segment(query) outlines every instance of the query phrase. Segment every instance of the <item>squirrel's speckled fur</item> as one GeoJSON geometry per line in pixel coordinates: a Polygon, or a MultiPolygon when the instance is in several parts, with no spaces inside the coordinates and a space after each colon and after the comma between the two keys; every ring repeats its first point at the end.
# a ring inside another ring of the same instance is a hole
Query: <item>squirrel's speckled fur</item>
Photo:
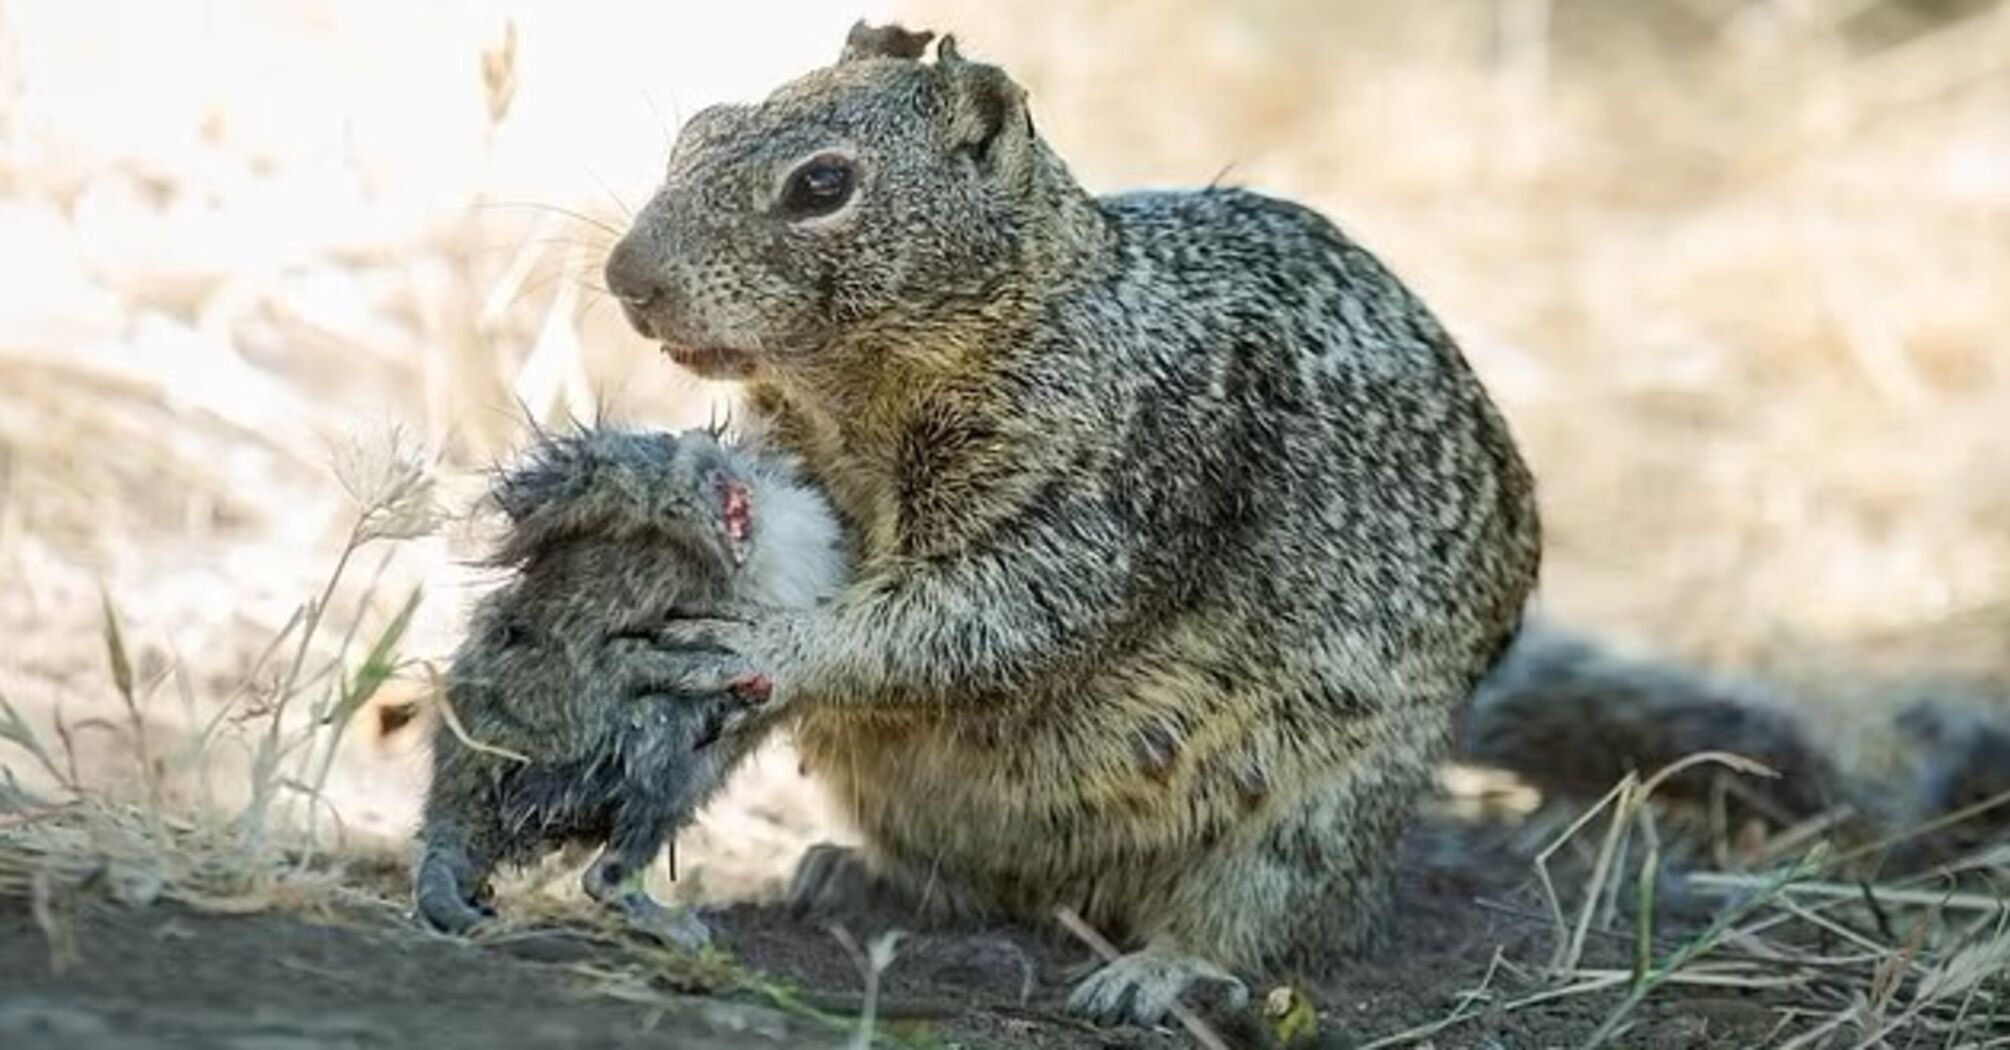
{"type": "Polygon", "coordinates": [[[522,463],[499,474],[490,495],[509,523],[489,562],[513,570],[509,580],[482,599],[448,673],[448,701],[472,740],[529,757],[530,763],[468,746],[444,727],[436,731],[415,894],[421,919],[457,933],[485,919],[487,878],[497,864],[528,862],[575,840],[606,848],[587,876],[589,893],[629,910],[630,918],[687,945],[704,940],[702,923],[661,910],[640,891],[639,877],[758,738],[758,726],[736,724],[740,702],[718,690],[686,687],[685,678],[703,672],[703,656],[663,653],[646,636],[669,616],[760,616],[773,609],[804,608],[829,595],[845,577],[838,525],[825,500],[797,480],[784,460],[721,444],[708,429],[674,434],[630,432],[603,425],[562,436],[541,434],[522,463]]]}
{"type": "Polygon", "coordinates": [[[815,853],[795,885],[804,898],[844,897],[866,881],[937,890],[960,904],[1043,920],[1068,905],[1130,951],[1076,988],[1076,1009],[1151,1022],[1195,983],[1324,956],[1368,933],[1387,888],[1395,843],[1450,743],[1454,711],[1508,643],[1538,573],[1539,529],[1532,483],[1507,426],[1438,319],[1373,256],[1308,207],[1236,188],[1091,196],[1037,133],[1022,89],[998,68],[964,59],[946,37],[924,62],[925,35],[859,27],[838,63],[784,85],[759,104],[714,106],[691,116],[672,151],[665,182],[608,259],[607,280],[637,327],[701,373],[746,380],[757,421],[833,499],[857,558],[857,579],[819,610],[753,626],[691,625],[681,644],[723,645],[773,681],[775,706],[792,715],[802,757],[855,819],[868,844],[862,856],[815,853]],[[811,219],[787,215],[776,200],[798,164],[817,155],[845,158],[855,183],[843,207],[811,219]]]}

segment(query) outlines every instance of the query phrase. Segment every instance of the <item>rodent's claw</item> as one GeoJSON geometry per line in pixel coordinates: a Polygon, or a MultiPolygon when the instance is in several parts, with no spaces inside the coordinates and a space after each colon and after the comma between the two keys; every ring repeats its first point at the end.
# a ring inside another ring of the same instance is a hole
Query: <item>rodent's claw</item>
{"type": "Polygon", "coordinates": [[[582,875],[582,889],[593,900],[620,912],[629,928],[670,946],[694,952],[711,942],[711,930],[691,909],[665,906],[650,896],[644,888],[646,867],[624,863],[618,855],[602,854],[582,875]]]}
{"type": "Polygon", "coordinates": [[[712,930],[691,908],[667,906],[638,891],[623,896],[617,902],[630,929],[655,939],[666,945],[694,953],[712,942],[712,930]]]}
{"type": "Polygon", "coordinates": [[[1206,1014],[1242,1010],[1250,1001],[1247,984],[1207,960],[1150,949],[1120,956],[1083,980],[1070,994],[1068,1009],[1105,1025],[1132,1023],[1151,1026],[1165,1021],[1177,1001],[1206,1014]]]}
{"type": "Polygon", "coordinates": [[[465,935],[496,917],[496,910],[486,902],[486,883],[461,847],[434,845],[429,847],[419,863],[414,882],[414,919],[422,926],[452,935],[465,935]]]}
{"type": "Polygon", "coordinates": [[[435,931],[460,936],[465,936],[497,916],[495,909],[486,903],[467,899],[457,888],[443,884],[422,884],[416,895],[414,916],[420,924],[435,931]]]}

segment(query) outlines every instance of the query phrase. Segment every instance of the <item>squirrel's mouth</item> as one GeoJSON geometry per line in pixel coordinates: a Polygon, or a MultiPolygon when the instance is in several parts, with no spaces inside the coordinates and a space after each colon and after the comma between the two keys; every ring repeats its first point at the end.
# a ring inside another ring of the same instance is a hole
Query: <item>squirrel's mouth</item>
{"type": "Polygon", "coordinates": [[[716,379],[745,378],[753,373],[758,363],[758,357],[754,353],[718,346],[696,346],[666,342],[662,346],[662,352],[678,365],[703,377],[716,379]]]}

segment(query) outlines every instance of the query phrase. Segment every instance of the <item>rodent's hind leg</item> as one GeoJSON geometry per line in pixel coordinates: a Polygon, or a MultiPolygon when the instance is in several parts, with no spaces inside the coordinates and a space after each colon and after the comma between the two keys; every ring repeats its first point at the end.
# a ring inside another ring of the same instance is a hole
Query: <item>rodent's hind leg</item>
{"type": "Polygon", "coordinates": [[[655,850],[644,853],[632,848],[623,849],[610,846],[587,869],[582,879],[582,889],[596,902],[619,911],[629,928],[673,947],[694,952],[710,944],[713,936],[709,927],[691,908],[665,905],[649,895],[644,887],[647,868],[655,850]]]}
{"type": "Polygon", "coordinates": [[[809,849],[794,868],[785,897],[790,912],[799,918],[811,913],[858,912],[893,909],[921,925],[947,925],[980,921],[987,911],[973,894],[956,881],[907,860],[875,860],[856,848],[821,842],[809,849]]]}
{"type": "Polygon", "coordinates": [[[1150,947],[1121,956],[1096,970],[1074,988],[1069,997],[1068,1010],[1104,1024],[1136,1023],[1150,1026],[1164,1021],[1177,1001],[1203,1013],[1221,1013],[1242,1010],[1249,1001],[1249,989],[1243,981],[1208,960],[1163,945],[1150,947]]]}
{"type": "Polygon", "coordinates": [[[434,840],[427,843],[414,879],[415,918],[432,929],[461,936],[495,917],[497,913],[487,900],[486,866],[476,861],[465,847],[448,840],[434,840]]]}
{"type": "Polygon", "coordinates": [[[1372,946],[1388,909],[1397,843],[1427,788],[1430,766],[1423,760],[1441,731],[1430,713],[1398,714],[1362,732],[1381,746],[1319,768],[1290,767],[1281,756],[1264,773],[1268,782],[1307,784],[1293,797],[1266,796],[1204,851],[1180,860],[1168,894],[1118,924],[1135,931],[1143,947],[1105,965],[1074,988],[1069,1009],[1099,1020],[1156,1024],[1176,1000],[1239,1011],[1249,990],[1235,978],[1269,976],[1278,966],[1323,966],[1372,946]]]}

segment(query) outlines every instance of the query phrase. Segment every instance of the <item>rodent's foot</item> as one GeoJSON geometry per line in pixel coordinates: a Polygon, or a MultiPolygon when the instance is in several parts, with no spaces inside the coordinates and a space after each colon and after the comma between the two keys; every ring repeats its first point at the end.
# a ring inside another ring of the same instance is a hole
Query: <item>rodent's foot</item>
{"type": "Polygon", "coordinates": [[[460,936],[468,934],[483,924],[495,919],[497,914],[494,908],[484,901],[469,898],[449,883],[422,882],[415,896],[415,917],[421,925],[436,931],[460,936]]]}
{"type": "Polygon", "coordinates": [[[667,945],[688,952],[695,952],[709,945],[713,939],[711,929],[691,907],[665,906],[641,891],[622,895],[615,903],[620,909],[629,928],[667,945]]]}
{"type": "Polygon", "coordinates": [[[1103,1024],[1157,1025],[1167,1019],[1175,1002],[1182,1002],[1203,1014],[1242,1010],[1249,1003],[1248,985],[1216,965],[1198,957],[1149,949],[1124,955],[1100,968],[1076,986],[1069,998],[1068,1009],[1103,1024]]]}
{"type": "Polygon", "coordinates": [[[464,935],[496,917],[496,912],[486,899],[486,880],[478,875],[462,851],[451,848],[446,849],[430,848],[420,862],[414,885],[414,919],[423,926],[449,934],[464,935]]]}
{"type": "Polygon", "coordinates": [[[582,878],[582,888],[591,899],[619,911],[630,929],[682,950],[694,952],[710,943],[711,931],[692,909],[662,905],[643,889],[646,867],[625,865],[618,856],[604,855],[587,869],[582,878]]]}

